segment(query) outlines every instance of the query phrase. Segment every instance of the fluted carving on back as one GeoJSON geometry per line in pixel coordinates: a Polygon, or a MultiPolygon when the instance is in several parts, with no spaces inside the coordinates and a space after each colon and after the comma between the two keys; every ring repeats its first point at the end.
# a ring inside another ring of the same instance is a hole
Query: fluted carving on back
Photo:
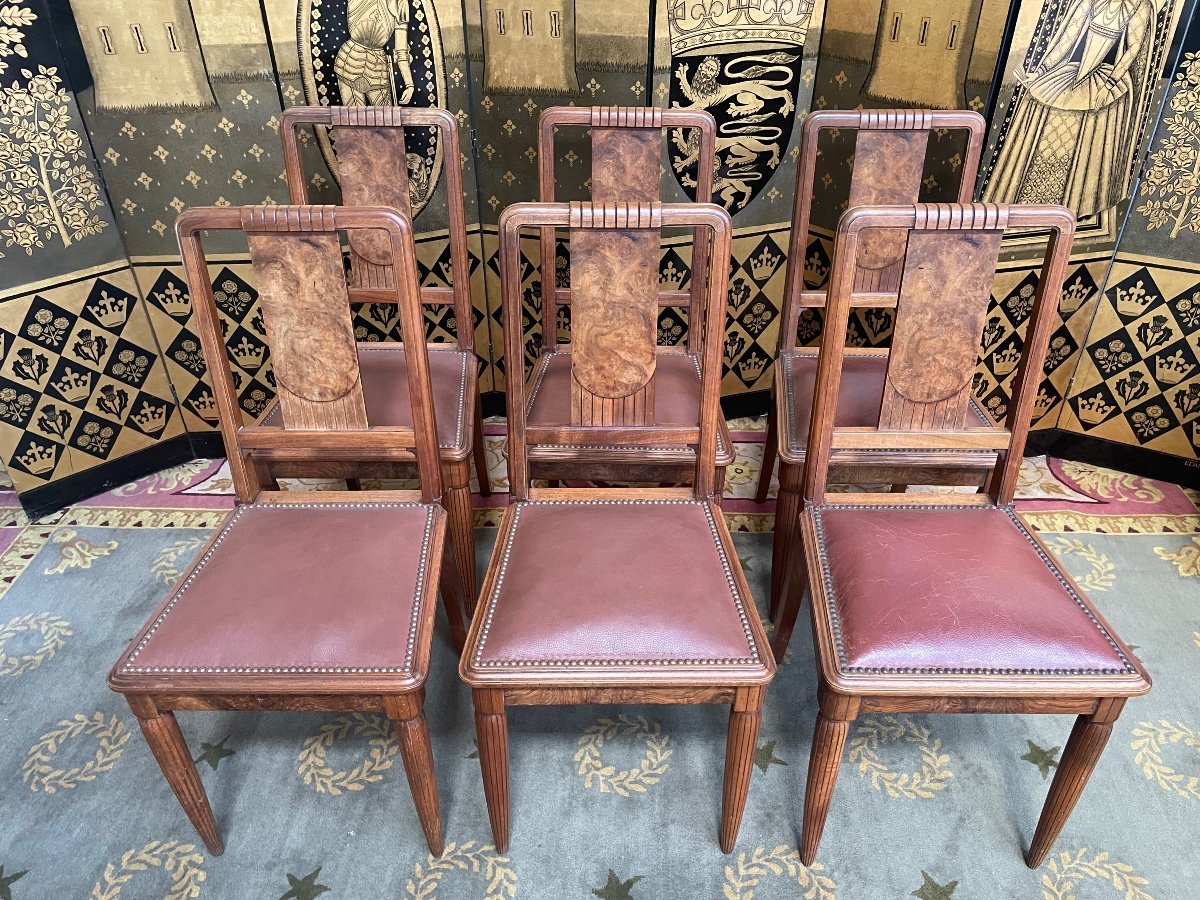
{"type": "Polygon", "coordinates": [[[245,206],[240,209],[241,227],[245,232],[277,232],[288,231],[327,232],[336,230],[335,217],[336,206],[330,205],[302,206],[298,205],[266,205],[262,206],[245,206]]]}
{"type": "Polygon", "coordinates": [[[938,204],[916,204],[916,230],[978,229],[987,230],[1003,230],[1008,227],[1009,209],[994,203],[951,204],[940,203],[938,204]]]}
{"type": "Polygon", "coordinates": [[[590,110],[590,126],[597,127],[645,128],[659,129],[663,127],[662,109],[655,107],[629,106],[592,106],[590,110]]]}
{"type": "Polygon", "coordinates": [[[581,228],[657,229],[662,227],[661,203],[656,202],[646,203],[618,202],[603,203],[588,201],[575,201],[570,204],[570,228],[581,228]]]}

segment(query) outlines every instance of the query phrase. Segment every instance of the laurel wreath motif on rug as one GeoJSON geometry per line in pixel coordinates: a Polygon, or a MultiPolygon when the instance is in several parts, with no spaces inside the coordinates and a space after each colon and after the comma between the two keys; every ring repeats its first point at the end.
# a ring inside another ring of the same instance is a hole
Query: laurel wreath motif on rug
{"type": "Polygon", "coordinates": [[[73,718],[62,720],[31,747],[22,768],[22,778],[32,791],[51,794],[61,789],[73,789],[81,783],[93,781],[97,775],[111,770],[122,753],[130,735],[125,725],[114,715],[107,719],[103,712],[97,711],[92,715],[76,714],[73,718]],[[55,768],[52,761],[63,745],[83,736],[92,736],[98,745],[94,757],[82,765],[69,768],[55,768]]]}
{"type": "Polygon", "coordinates": [[[1094,546],[1076,538],[1059,537],[1046,540],[1047,547],[1058,557],[1072,555],[1077,556],[1091,566],[1091,571],[1083,576],[1076,576],[1074,580],[1086,591],[1107,591],[1114,585],[1116,578],[1116,566],[1106,555],[1098,551],[1094,546]]]}
{"type": "Polygon", "coordinates": [[[859,777],[868,777],[873,788],[884,791],[891,798],[918,799],[932,799],[937,791],[944,790],[953,774],[948,768],[950,756],[942,752],[940,739],[932,737],[930,729],[916,724],[913,720],[889,716],[881,719],[868,718],[860,721],[850,742],[849,761],[856,764],[859,777]],[[921,766],[918,771],[896,772],[880,759],[880,748],[901,741],[916,746],[920,752],[921,766]]]}
{"type": "Polygon", "coordinates": [[[1196,750],[1200,755],[1200,734],[1182,723],[1173,723],[1164,719],[1157,723],[1141,721],[1132,733],[1134,738],[1130,747],[1135,751],[1134,762],[1141,767],[1146,780],[1154,781],[1163,789],[1191,799],[1200,799],[1200,776],[1181,773],[1163,762],[1163,748],[1167,745],[1177,745],[1196,750]]]}
{"type": "Polygon", "coordinates": [[[724,900],[754,900],[754,890],[765,879],[785,878],[792,881],[801,889],[804,900],[836,900],[837,883],[827,874],[824,865],[815,861],[811,867],[802,864],[797,849],[784,845],[779,845],[771,849],[758,847],[749,855],[739,852],[735,865],[727,865],[724,869],[726,880],[723,890],[724,900]]]}
{"type": "Polygon", "coordinates": [[[487,884],[484,900],[507,900],[516,896],[517,882],[517,873],[509,864],[509,858],[498,853],[492,844],[477,845],[475,841],[465,841],[460,844],[453,842],[447,844],[442,855],[435,858],[430,854],[424,864],[417,863],[405,886],[405,896],[417,900],[437,900],[437,892],[445,876],[458,872],[468,872],[483,878],[487,884]]]}
{"type": "Polygon", "coordinates": [[[659,783],[669,766],[668,761],[674,750],[669,746],[670,736],[663,734],[660,723],[648,721],[644,716],[632,717],[622,714],[616,719],[605,718],[588,727],[578,741],[579,748],[572,757],[587,789],[598,788],[601,793],[613,793],[625,798],[634,793],[645,793],[648,787],[659,783]],[[619,736],[644,741],[646,752],[637,767],[618,770],[614,765],[604,763],[602,751],[606,744],[619,736]]]}
{"type": "Polygon", "coordinates": [[[337,796],[346,791],[362,791],[367,784],[381,781],[383,772],[391,768],[400,749],[394,735],[392,722],[384,716],[354,713],[339,718],[322,726],[317,734],[305,739],[298,758],[299,764],[297,770],[304,782],[318,792],[337,796]],[[369,738],[367,756],[356,766],[348,770],[335,770],[327,763],[327,754],[336,742],[350,736],[369,738]]]}
{"type": "MultiPolygon", "coordinates": [[[[140,873],[159,869],[171,876],[171,882],[163,900],[190,900],[199,896],[206,875],[202,867],[204,858],[191,843],[151,841],[139,849],[131,849],[122,855],[118,866],[108,862],[100,879],[92,888],[89,900],[116,900],[121,894],[123,888],[140,873]]],[[[137,896],[149,896],[148,891],[143,891],[137,896]]]]}
{"type": "Polygon", "coordinates": [[[1132,866],[1125,863],[1111,861],[1108,852],[1101,851],[1089,856],[1087,848],[1081,848],[1073,855],[1065,850],[1056,857],[1050,857],[1042,876],[1045,900],[1075,900],[1075,884],[1082,879],[1097,879],[1108,883],[1125,900],[1153,900],[1152,896],[1143,889],[1148,886],[1148,880],[1135,874],[1132,866]]]}
{"type": "Polygon", "coordinates": [[[29,614],[16,617],[0,627],[0,676],[16,676],[38,668],[53,657],[66,643],[65,638],[73,635],[69,621],[48,612],[29,614]],[[28,631],[38,631],[42,637],[42,643],[33,651],[19,656],[7,653],[5,649],[9,641],[17,635],[28,631]]]}

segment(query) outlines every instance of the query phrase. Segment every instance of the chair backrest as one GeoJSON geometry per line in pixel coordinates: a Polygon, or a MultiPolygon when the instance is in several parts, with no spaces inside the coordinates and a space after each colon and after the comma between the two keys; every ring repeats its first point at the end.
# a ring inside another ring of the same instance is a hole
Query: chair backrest
{"type": "MultiPolygon", "coordinates": [[[[1058,308],[1075,229],[1075,216],[1064,207],[1049,205],[1001,205],[979,203],[857,207],[848,210],[838,223],[826,311],[826,325],[840,335],[847,325],[851,308],[865,293],[856,288],[859,257],[875,232],[904,233],[904,265],[892,304],[897,311],[878,427],[835,427],[834,418],[846,349],[841,341],[822,342],[805,466],[805,498],[810,503],[824,500],[831,450],[862,451],[864,456],[883,450],[999,450],[988,495],[916,494],[914,502],[978,503],[1011,501],[1058,308]],[[1005,427],[967,427],[967,409],[1000,248],[1005,230],[1049,230],[1049,234],[1005,427]]],[[[854,494],[853,502],[870,502],[876,495],[888,503],[906,502],[903,495],[854,494]]]]}
{"type": "MultiPolygon", "coordinates": [[[[555,135],[561,126],[590,128],[591,148],[591,200],[599,204],[624,202],[651,203],[660,201],[660,165],[664,129],[690,129],[697,146],[697,173],[696,202],[711,203],[716,160],[715,151],[716,122],[712,115],[702,110],[675,110],[652,107],[558,106],[546,108],[539,117],[538,143],[539,171],[539,202],[555,203],[555,135]]],[[[657,270],[652,289],[659,297],[659,306],[686,306],[691,316],[699,318],[697,302],[707,278],[706,228],[694,231],[691,283],[689,291],[658,291],[657,270]]],[[[557,342],[557,308],[571,303],[571,291],[557,287],[553,267],[543,262],[541,323],[543,346],[552,349],[557,342]]],[[[541,260],[556,260],[556,230],[540,229],[541,260]]],[[[688,350],[699,350],[700,329],[689,330],[688,350]]],[[[655,239],[656,253],[660,243],[655,239]]]]}
{"type": "MultiPolygon", "coordinates": [[[[973,111],[909,110],[822,110],[807,115],[802,129],[780,335],[780,351],[795,349],[800,312],[803,308],[825,306],[825,290],[805,290],[804,279],[819,143],[822,131],[851,130],[856,132],[848,208],[867,205],[915,204],[919,198],[929,137],[934,130],[965,130],[967,145],[962,163],[958,168],[957,202],[971,202],[986,130],[984,117],[973,111]]],[[[878,230],[865,237],[855,275],[856,291],[894,293],[903,270],[905,235],[901,230],[878,230]]],[[[865,298],[859,305],[882,307],[888,305],[865,298]]]]}
{"type": "Polygon", "coordinates": [[[548,426],[528,426],[524,379],[510,378],[507,392],[510,490],[517,499],[529,498],[528,445],[545,444],[576,446],[697,445],[694,491],[702,499],[714,494],[721,352],[732,226],[728,213],[714,204],[606,203],[575,202],[568,204],[519,203],[507,208],[500,218],[500,260],[507,359],[521,360],[521,260],[519,246],[521,228],[569,228],[572,276],[576,294],[571,362],[571,424],[548,426]],[[652,287],[657,284],[658,246],[662,227],[687,227],[705,230],[715,265],[709,266],[699,308],[705,311],[703,320],[692,324],[704,330],[698,427],[654,423],[655,323],[657,304],[652,287]]]}
{"type": "Polygon", "coordinates": [[[425,341],[409,342],[406,358],[414,427],[373,427],[367,417],[342,258],[339,229],[350,233],[370,229],[386,234],[395,272],[389,299],[398,305],[405,334],[421,333],[421,305],[409,221],[393,208],[314,206],[193,207],[178,217],[176,228],[195,317],[219,413],[221,426],[238,500],[247,503],[264,490],[257,462],[305,460],[317,451],[327,456],[365,451],[391,454],[388,459],[417,462],[423,501],[441,498],[441,472],[425,341]],[[243,231],[249,246],[278,393],[280,426],[244,426],[202,243],[202,231],[243,231]]]}
{"type": "MultiPolygon", "coordinates": [[[[454,305],[457,347],[464,350],[473,349],[473,336],[469,262],[457,119],[446,110],[437,108],[393,107],[318,106],[289,108],[283,112],[281,131],[285,169],[292,204],[308,204],[307,192],[297,132],[300,126],[318,125],[330,128],[337,157],[343,206],[384,206],[394,208],[412,222],[410,179],[405,141],[405,128],[436,128],[442,141],[450,255],[449,288],[425,287],[420,290],[423,303],[432,306],[454,305]]],[[[364,232],[349,236],[351,263],[351,302],[387,302],[391,296],[392,258],[385,234],[364,232]]]]}

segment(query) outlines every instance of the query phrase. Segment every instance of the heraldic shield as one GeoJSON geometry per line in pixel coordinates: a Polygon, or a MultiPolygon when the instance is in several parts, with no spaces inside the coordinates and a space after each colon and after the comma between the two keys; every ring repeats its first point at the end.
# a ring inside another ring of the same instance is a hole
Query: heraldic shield
{"type": "MultiPolygon", "coordinates": [[[[717,122],[717,167],[714,180],[714,199],[732,213],[742,210],[768,183],[788,146],[794,124],[803,46],[814,3],[810,0],[747,0],[738,3],[721,0],[677,0],[668,9],[671,56],[670,106],[677,108],[708,110],[717,122]]],[[[674,131],[670,138],[671,165],[681,186],[690,196],[694,196],[699,134],[674,131]]]]}
{"type": "MultiPolygon", "coordinates": [[[[432,0],[302,0],[299,19],[300,58],[306,103],[325,106],[345,105],[441,107],[446,93],[444,59],[439,26],[432,0]]],[[[414,215],[424,209],[440,178],[443,152],[436,128],[406,128],[405,142],[410,181],[411,203],[414,215]]],[[[335,179],[340,178],[335,149],[325,128],[314,128],[320,148],[335,179]]]]}

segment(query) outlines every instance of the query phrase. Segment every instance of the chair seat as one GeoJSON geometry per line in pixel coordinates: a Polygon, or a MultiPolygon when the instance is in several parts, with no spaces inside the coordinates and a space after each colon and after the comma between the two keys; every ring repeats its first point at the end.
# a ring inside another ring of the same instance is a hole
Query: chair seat
{"type": "Polygon", "coordinates": [[[568,681],[614,685],[653,682],[666,686],[669,677],[689,678],[693,684],[765,684],[775,671],[764,633],[720,513],[711,503],[692,500],[613,499],[520,502],[508,509],[476,616],[483,616],[463,656],[462,675],[469,684],[526,683],[541,672],[552,685],[568,681]]]}
{"type": "MultiPolygon", "coordinates": [[[[667,350],[656,355],[654,424],[696,426],[699,422],[701,372],[698,356],[667,350]]],[[[570,391],[571,377],[571,350],[568,346],[541,354],[531,375],[527,392],[528,425],[549,425],[569,423],[571,419],[570,391]]],[[[617,457],[673,457],[687,463],[694,459],[694,451],[685,447],[599,447],[577,449],[617,457]]],[[[717,449],[717,466],[727,466],[733,462],[733,447],[725,420],[721,416],[718,420],[717,449]]],[[[530,459],[536,459],[540,451],[553,453],[556,449],[547,444],[529,447],[530,459]]]]}
{"type": "MultiPolygon", "coordinates": [[[[819,348],[804,348],[784,352],[780,355],[779,376],[786,401],[781,408],[783,414],[780,445],[781,455],[786,462],[802,463],[805,456],[817,373],[819,348]]],[[[845,355],[835,425],[842,427],[878,427],[886,377],[888,350],[881,349],[877,351],[860,351],[845,355]]],[[[967,427],[989,427],[994,424],[971,399],[968,408],[967,427]]],[[[991,451],[960,451],[955,454],[980,456],[980,466],[991,466],[996,454],[991,451]]],[[[886,455],[903,457],[906,451],[889,451],[886,455]]]]}
{"type": "MultiPolygon", "coordinates": [[[[473,353],[454,349],[431,349],[428,355],[439,446],[443,459],[463,459],[471,452],[468,423],[473,410],[473,353]]],[[[399,344],[358,343],[359,363],[368,423],[373,426],[413,426],[405,349],[399,344]]],[[[266,426],[279,426],[279,406],[277,402],[272,404],[260,424],[266,426]]]]}
{"type": "Polygon", "coordinates": [[[807,508],[806,549],[823,575],[822,583],[813,584],[818,631],[832,638],[833,662],[839,675],[948,676],[952,682],[965,676],[1097,676],[1133,686],[1148,679],[1086,598],[1034,539],[1010,507],[941,507],[822,505],[807,508]]]}
{"type": "Polygon", "coordinates": [[[260,676],[287,675],[290,679],[340,681],[349,676],[386,676],[419,684],[425,677],[445,515],[439,506],[419,503],[306,503],[302,504],[256,503],[239,507],[114,668],[109,683],[144,685],[157,679],[198,687],[218,676],[244,678],[251,683],[260,676]]]}

